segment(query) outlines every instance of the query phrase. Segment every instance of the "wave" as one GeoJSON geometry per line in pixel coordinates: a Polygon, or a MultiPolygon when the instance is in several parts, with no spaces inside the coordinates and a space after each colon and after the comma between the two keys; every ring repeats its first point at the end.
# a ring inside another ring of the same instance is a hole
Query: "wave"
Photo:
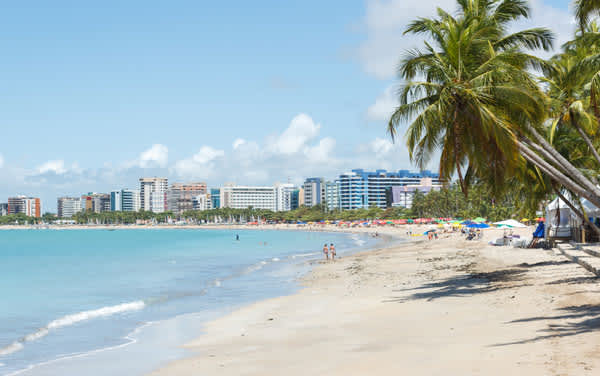
{"type": "Polygon", "coordinates": [[[293,259],[300,257],[308,257],[318,255],[320,254],[317,252],[311,252],[313,253],[296,254],[291,256],[292,260],[293,259]]]}
{"type": "Polygon", "coordinates": [[[32,333],[28,334],[9,345],[0,349],[0,356],[5,356],[23,349],[25,343],[34,341],[46,336],[52,330],[72,325],[81,322],[101,317],[109,316],[120,313],[139,310],[143,309],[147,305],[142,301],[135,301],[133,302],[125,303],[112,306],[103,307],[99,309],[84,311],[69,315],[64,316],[58,319],[52,321],[47,325],[32,333]]]}

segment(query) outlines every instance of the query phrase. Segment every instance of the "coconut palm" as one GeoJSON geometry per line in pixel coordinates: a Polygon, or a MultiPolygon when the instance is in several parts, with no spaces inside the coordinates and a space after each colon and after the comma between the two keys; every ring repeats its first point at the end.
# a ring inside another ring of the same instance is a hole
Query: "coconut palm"
{"type": "Polygon", "coordinates": [[[591,16],[600,14],[600,0],[576,0],[574,6],[575,4],[575,15],[579,23],[580,28],[583,30],[588,23],[591,16]]]}
{"type": "Polygon", "coordinates": [[[436,19],[422,18],[410,23],[405,33],[424,34],[432,40],[432,45],[425,41],[425,49],[410,51],[400,64],[399,74],[406,82],[400,90],[400,105],[393,114],[387,128],[394,138],[398,126],[405,122],[410,122],[406,135],[410,158],[420,167],[424,167],[436,152],[440,151],[440,174],[447,179],[456,173],[463,193],[467,194],[471,176],[498,183],[493,187],[502,188],[501,182],[520,162],[515,130],[523,119],[535,124],[541,123],[545,115],[544,95],[526,68],[540,64],[540,60],[520,51],[520,47],[549,49],[553,42],[549,31],[541,28],[525,30],[512,34],[506,34],[509,22],[529,15],[529,9],[525,2],[516,0],[458,0],[459,10],[456,17],[440,9],[436,19]]]}

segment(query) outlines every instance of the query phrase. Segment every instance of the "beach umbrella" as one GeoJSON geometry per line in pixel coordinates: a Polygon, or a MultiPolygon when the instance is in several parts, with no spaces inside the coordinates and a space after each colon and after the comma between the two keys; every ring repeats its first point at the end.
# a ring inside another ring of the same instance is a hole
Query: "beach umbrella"
{"type": "Polygon", "coordinates": [[[522,218],[521,221],[522,222],[527,222],[530,220],[526,218],[522,218]]]}
{"type": "Polygon", "coordinates": [[[486,220],[485,218],[479,217],[474,219],[471,221],[478,223],[485,222],[486,220]]]}

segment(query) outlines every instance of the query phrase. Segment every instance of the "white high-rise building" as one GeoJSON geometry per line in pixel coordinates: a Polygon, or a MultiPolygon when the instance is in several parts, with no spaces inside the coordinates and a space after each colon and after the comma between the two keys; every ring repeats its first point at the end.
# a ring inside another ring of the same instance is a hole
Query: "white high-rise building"
{"type": "Polygon", "coordinates": [[[303,193],[304,205],[310,207],[320,204],[323,204],[325,200],[325,183],[323,178],[313,177],[315,178],[307,178],[303,185],[303,193]]]}
{"type": "Polygon", "coordinates": [[[73,215],[82,211],[81,200],[79,197],[60,197],[57,201],[57,214],[59,218],[71,218],[73,215]]]}
{"type": "Polygon", "coordinates": [[[140,193],[138,190],[124,189],[121,192],[121,210],[128,212],[136,212],[140,210],[140,193]]]}
{"type": "Polygon", "coordinates": [[[168,180],[167,178],[162,178],[154,177],[152,178],[140,178],[140,202],[141,210],[147,211],[151,211],[155,213],[160,213],[167,210],[167,202],[168,180]]]}
{"type": "Polygon", "coordinates": [[[251,207],[257,209],[263,209],[275,211],[277,207],[276,198],[276,189],[272,187],[241,186],[227,185],[221,188],[220,193],[220,201],[221,207],[226,207],[238,209],[245,209],[251,207]]]}
{"type": "Polygon", "coordinates": [[[325,203],[328,210],[338,210],[341,208],[340,195],[340,186],[339,181],[330,182],[329,181],[325,183],[325,203]]]}
{"type": "Polygon", "coordinates": [[[276,201],[276,211],[288,211],[292,210],[292,197],[294,190],[299,189],[292,184],[288,183],[282,184],[276,183],[274,189],[275,187],[276,201]]]}
{"type": "Polygon", "coordinates": [[[205,194],[200,194],[193,197],[192,200],[193,206],[192,210],[200,210],[198,211],[208,210],[212,209],[212,204],[211,195],[207,193],[203,193],[205,194]]]}
{"type": "Polygon", "coordinates": [[[112,191],[110,194],[110,201],[111,211],[122,211],[122,191],[116,190],[118,191],[112,191]]]}

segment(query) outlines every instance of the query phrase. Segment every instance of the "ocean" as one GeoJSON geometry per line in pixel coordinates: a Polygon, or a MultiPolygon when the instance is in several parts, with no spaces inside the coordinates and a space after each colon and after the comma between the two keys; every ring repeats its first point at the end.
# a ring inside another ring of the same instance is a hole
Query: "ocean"
{"type": "Polygon", "coordinates": [[[339,255],[374,246],[376,239],[354,234],[288,231],[151,229],[110,230],[91,229],[87,230],[5,230],[0,232],[0,375],[142,375],[169,361],[187,355],[180,345],[200,335],[203,323],[248,303],[271,297],[289,294],[298,289],[297,278],[310,269],[307,261],[323,257],[321,250],[324,243],[334,243],[339,255]]]}

